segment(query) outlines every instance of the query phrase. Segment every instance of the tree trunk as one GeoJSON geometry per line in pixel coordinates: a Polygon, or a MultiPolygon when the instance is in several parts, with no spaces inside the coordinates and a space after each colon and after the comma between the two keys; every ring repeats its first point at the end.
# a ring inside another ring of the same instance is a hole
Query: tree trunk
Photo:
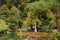
{"type": "Polygon", "coordinates": [[[35,22],[34,31],[35,32],[37,32],[37,29],[36,24],[35,22]]]}

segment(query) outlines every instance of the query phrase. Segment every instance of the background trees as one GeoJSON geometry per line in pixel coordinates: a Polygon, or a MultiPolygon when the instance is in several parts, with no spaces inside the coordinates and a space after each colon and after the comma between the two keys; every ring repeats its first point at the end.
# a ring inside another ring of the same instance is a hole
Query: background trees
{"type": "Polygon", "coordinates": [[[58,14],[60,14],[59,10],[60,12],[60,1],[58,0],[0,0],[0,19],[2,19],[6,21],[6,23],[10,26],[8,27],[12,29],[13,28],[14,29],[19,28],[24,26],[25,28],[25,26],[28,27],[28,26],[31,27],[32,25],[32,28],[35,24],[36,22],[36,26],[39,27],[44,27],[42,28],[47,27],[49,28],[47,29],[51,28],[55,28],[57,25],[59,28],[59,20],[58,22],[59,18],[58,18],[60,15],[58,14]],[[56,16],[59,15],[58,17],[56,16]]]}

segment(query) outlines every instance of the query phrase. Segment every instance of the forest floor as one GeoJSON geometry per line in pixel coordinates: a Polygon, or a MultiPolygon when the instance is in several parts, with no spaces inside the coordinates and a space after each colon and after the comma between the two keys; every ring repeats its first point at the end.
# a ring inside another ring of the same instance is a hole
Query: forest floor
{"type": "Polygon", "coordinates": [[[53,38],[53,34],[51,34],[43,32],[19,32],[18,35],[23,35],[24,34],[28,35],[26,39],[25,37],[25,40],[29,39],[27,38],[29,37],[36,38],[50,38],[50,40],[54,39],[53,38]]]}

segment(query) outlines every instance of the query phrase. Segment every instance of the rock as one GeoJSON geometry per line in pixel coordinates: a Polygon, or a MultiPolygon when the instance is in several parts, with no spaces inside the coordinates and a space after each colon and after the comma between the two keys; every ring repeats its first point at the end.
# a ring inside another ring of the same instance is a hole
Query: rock
{"type": "Polygon", "coordinates": [[[35,40],[37,39],[30,36],[28,36],[27,39],[30,40],[35,40]]]}
{"type": "Polygon", "coordinates": [[[26,39],[23,40],[30,40],[26,38],[26,39]]]}

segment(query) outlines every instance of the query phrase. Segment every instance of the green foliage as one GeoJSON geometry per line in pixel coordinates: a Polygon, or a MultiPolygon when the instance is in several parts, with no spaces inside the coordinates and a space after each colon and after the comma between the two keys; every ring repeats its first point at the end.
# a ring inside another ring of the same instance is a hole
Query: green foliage
{"type": "Polygon", "coordinates": [[[20,38],[22,40],[26,38],[28,36],[26,34],[20,35],[19,39],[20,38]]]}
{"type": "Polygon", "coordinates": [[[43,27],[44,30],[48,31],[49,28],[49,30],[56,27],[56,16],[52,10],[52,9],[55,10],[55,6],[57,6],[57,3],[56,2],[57,0],[40,0],[40,1],[33,2],[26,6],[25,8],[25,10],[27,10],[28,12],[27,15],[28,15],[27,19],[25,20],[25,25],[27,24],[27,25],[34,25],[36,22],[39,27],[43,27]],[[32,14],[31,16],[30,14],[32,14]],[[45,27],[46,25],[47,27],[45,27]],[[31,12],[31,13],[28,13],[31,12]],[[28,14],[29,14],[29,15],[28,14]],[[43,26],[44,26],[44,27],[43,26]],[[45,27],[45,28],[44,27],[45,27]],[[47,29],[47,30],[46,29],[47,29]]]}
{"type": "Polygon", "coordinates": [[[9,13],[9,9],[8,9],[7,5],[3,4],[0,9],[0,18],[4,19],[5,21],[6,19],[7,18],[9,13]]]}
{"type": "Polygon", "coordinates": [[[46,0],[42,0],[35,2],[31,3],[25,7],[28,8],[29,8],[30,11],[35,12],[38,10],[43,11],[41,10],[46,10],[50,9],[55,6],[56,0],[53,0],[49,1],[51,0],[44,1],[46,0]]]}
{"type": "Polygon", "coordinates": [[[55,40],[60,40],[60,33],[59,32],[56,32],[52,34],[55,35],[55,40]]]}
{"type": "Polygon", "coordinates": [[[10,33],[12,34],[7,34],[3,36],[2,36],[1,40],[20,40],[16,35],[15,33],[10,33]]]}
{"type": "Polygon", "coordinates": [[[43,27],[48,26],[48,28],[52,28],[56,27],[56,17],[55,13],[56,9],[60,11],[60,9],[57,9],[57,7],[60,7],[60,1],[58,0],[0,0],[1,4],[0,2],[0,18],[6,21],[6,22],[9,26],[9,28],[16,28],[14,29],[24,26],[28,26],[26,27],[30,26],[29,27],[32,25],[33,27],[35,24],[36,23],[38,27],[42,27],[45,26],[43,27]]]}
{"type": "Polygon", "coordinates": [[[58,40],[60,40],[60,33],[59,33],[56,35],[57,39],[58,40]]]}
{"type": "Polygon", "coordinates": [[[0,32],[8,29],[9,27],[6,23],[5,21],[0,19],[0,32]]]}

